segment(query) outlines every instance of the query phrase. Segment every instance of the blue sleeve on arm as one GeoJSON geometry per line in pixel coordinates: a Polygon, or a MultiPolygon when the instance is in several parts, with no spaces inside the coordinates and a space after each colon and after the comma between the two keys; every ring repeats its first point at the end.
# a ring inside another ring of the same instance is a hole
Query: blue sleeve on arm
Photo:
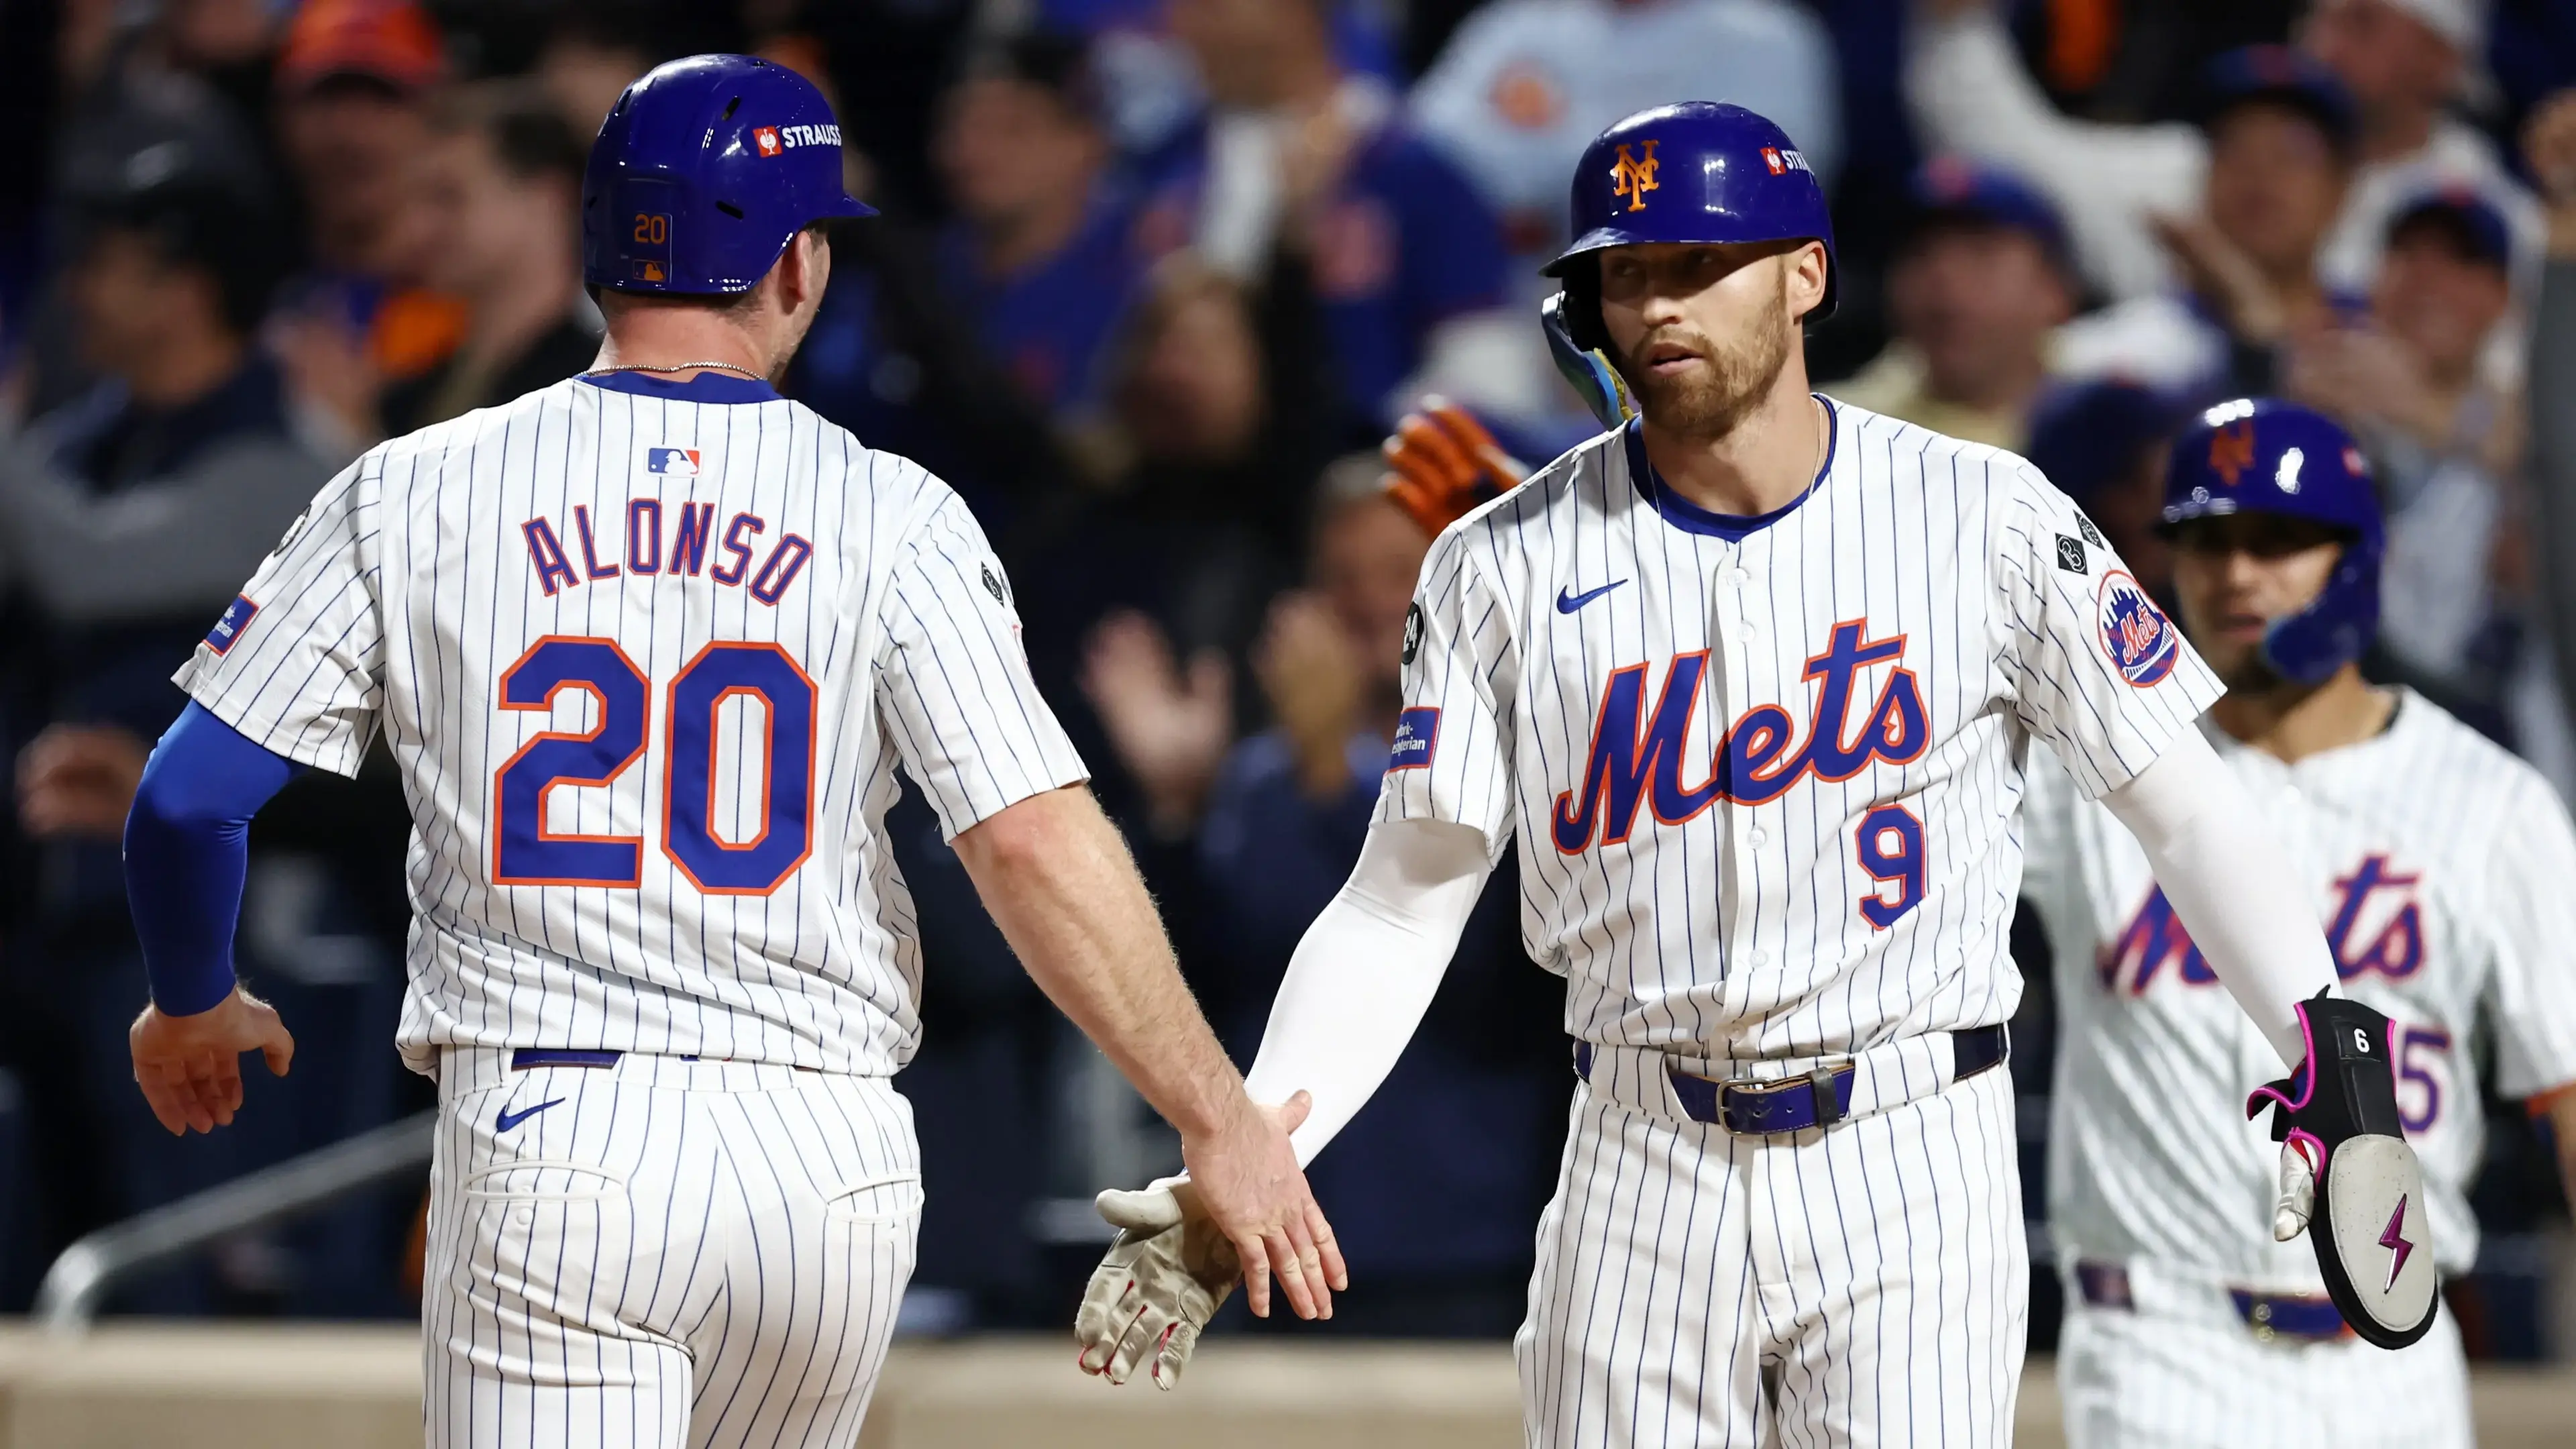
{"type": "Polygon", "coordinates": [[[258,809],[305,767],[259,746],[193,701],[155,747],[142,777],[125,829],[124,858],[130,905],[155,1002],[168,1015],[194,1015],[219,1005],[235,986],[232,952],[246,874],[248,822],[258,809]]]}

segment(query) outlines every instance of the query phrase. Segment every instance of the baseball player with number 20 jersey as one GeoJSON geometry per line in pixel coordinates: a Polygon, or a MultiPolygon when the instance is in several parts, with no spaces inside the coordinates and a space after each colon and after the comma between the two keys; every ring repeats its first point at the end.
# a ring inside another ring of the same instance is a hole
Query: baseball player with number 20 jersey
{"type": "MultiPolygon", "coordinates": [[[[2423,1163],[2440,1273],[2466,1272],[2478,1243],[2466,1194],[2482,1160],[2480,1042],[2505,1097],[2541,1099],[2569,1150],[2576,1140],[2576,970],[2566,952],[2576,933],[2576,829],[2540,775],[2418,694],[2365,685],[2354,662],[2375,632],[2382,523],[2361,452],[2336,423],[2294,404],[2241,400],[2216,407],[2175,442],[2163,517],[2174,542],[2182,620],[2230,687],[2201,728],[2287,845],[2346,992],[2389,1016],[2401,1125],[2423,1163]]],[[[2308,1252],[2276,1241],[2260,1214],[2273,1189],[2241,1109],[2241,1086],[2270,1048],[2228,1001],[2137,844],[2062,771],[2033,762],[2023,886],[2052,940],[2061,1035],[2050,1147],[2050,1222],[2069,1307],[2057,1368],[2070,1441],[2077,1446],[2465,1446],[2472,1441],[2463,1350],[2449,1324],[2394,1356],[2352,1339],[2308,1252]]]]}
{"type": "MultiPolygon", "coordinates": [[[[1527,1439],[1535,1446],[2006,1443],[2024,1346],[2027,1277],[2005,1026],[2021,994],[2005,941],[2021,874],[2024,762],[2043,743],[2140,837],[2223,979],[2291,1064],[2341,1026],[2330,961],[2269,834],[2193,725],[2220,686],[2078,510],[2021,459],[1814,396],[1796,330],[1835,302],[1831,231],[1817,181],[1788,136],[1740,107],[1692,102],[1634,114],[1592,143],[1571,186],[1576,240],[1553,265],[1573,346],[1604,355],[1641,412],[1445,530],[1426,560],[1404,655],[1405,701],[1376,823],[1349,885],[1307,933],[1283,983],[1251,1087],[1310,1089],[1317,1106],[1296,1139],[1310,1153],[1369,1096],[1419,1019],[1492,859],[1519,840],[1524,941],[1565,982],[1575,1088],[1559,1186],[1538,1229],[1538,1262],[1517,1350],[1527,1439]]],[[[2368,1021],[2336,1070],[2283,1084],[2292,1124],[2327,1150],[2328,1206],[2372,1211],[2421,1193],[2405,1148],[2362,1102],[2391,1078],[2368,1021]]],[[[1200,1303],[1133,1289],[1166,1276],[1136,1265],[1188,1252],[1120,1198],[1104,1205],[1128,1228],[1092,1289],[1145,1330],[1200,1303]]],[[[2379,1305],[2402,1332],[2431,1308],[2427,1269],[2379,1305]]],[[[1152,1330],[1116,1337],[1110,1372],[1171,1354],[1152,1330]]]]}
{"type": "Polygon", "coordinates": [[[868,213],[843,193],[839,129],[814,86],[768,61],[709,55],[666,64],[628,88],[602,128],[585,185],[585,269],[609,326],[592,372],[377,447],[324,489],[178,677],[195,702],[155,753],[128,824],[128,880],[156,998],[134,1028],[136,1076],[168,1128],[213,1130],[241,1104],[237,1053],[258,1047],[280,1071],[293,1047],[273,1012],[235,987],[229,956],[247,818],[299,767],[352,774],[381,735],[412,803],[410,977],[399,1047],[440,1090],[424,1295],[428,1442],[434,1445],[851,1445],[909,1276],[923,1198],[910,1110],[889,1080],[913,1053],[923,962],[882,821],[906,774],[928,797],[997,922],[1034,975],[1172,1120],[1262,1307],[1269,1264],[1300,1313],[1322,1312],[1342,1270],[1286,1137],[1303,1106],[1257,1110],[1190,1000],[1124,847],[1082,789],[1083,767],[1029,679],[1009,584],[961,500],[911,462],[878,453],[772,390],[825,291],[830,257],[815,224],[868,213]]]}

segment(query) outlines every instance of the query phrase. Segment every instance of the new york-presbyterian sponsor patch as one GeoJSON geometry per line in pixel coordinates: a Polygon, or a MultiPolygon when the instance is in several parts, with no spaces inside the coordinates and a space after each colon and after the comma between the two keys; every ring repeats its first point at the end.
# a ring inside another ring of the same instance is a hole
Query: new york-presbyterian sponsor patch
{"type": "Polygon", "coordinates": [[[1439,707],[1415,707],[1404,710],[1400,716],[1392,744],[1388,766],[1390,770],[1425,767],[1431,764],[1436,745],[1440,715],[1439,707]]]}

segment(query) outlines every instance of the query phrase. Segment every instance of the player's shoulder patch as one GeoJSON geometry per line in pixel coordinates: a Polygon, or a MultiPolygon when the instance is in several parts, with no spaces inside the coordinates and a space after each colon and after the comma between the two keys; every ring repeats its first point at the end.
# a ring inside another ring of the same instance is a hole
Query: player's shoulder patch
{"type": "Polygon", "coordinates": [[[224,611],[203,642],[217,656],[225,655],[238,641],[258,613],[260,607],[246,595],[238,595],[224,611]]]}
{"type": "Polygon", "coordinates": [[[2181,656],[2180,633],[2138,581],[2124,570],[2112,569],[2105,573],[2096,589],[2097,635],[2104,654],[2129,684],[2142,688],[2158,684],[2171,675],[2181,656]]]}
{"type": "Polygon", "coordinates": [[[1391,746],[1388,770],[1428,767],[1432,762],[1436,748],[1441,711],[1438,707],[1423,706],[1405,709],[1400,716],[1391,746]]]}

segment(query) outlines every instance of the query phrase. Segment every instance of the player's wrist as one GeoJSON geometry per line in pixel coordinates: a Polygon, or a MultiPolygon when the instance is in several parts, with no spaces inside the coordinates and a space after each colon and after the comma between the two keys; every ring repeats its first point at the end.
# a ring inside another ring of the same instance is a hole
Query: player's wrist
{"type": "Polygon", "coordinates": [[[206,1017],[237,999],[240,983],[228,964],[219,969],[184,973],[159,973],[152,982],[149,1005],[164,1018],[191,1019],[206,1017]]]}

